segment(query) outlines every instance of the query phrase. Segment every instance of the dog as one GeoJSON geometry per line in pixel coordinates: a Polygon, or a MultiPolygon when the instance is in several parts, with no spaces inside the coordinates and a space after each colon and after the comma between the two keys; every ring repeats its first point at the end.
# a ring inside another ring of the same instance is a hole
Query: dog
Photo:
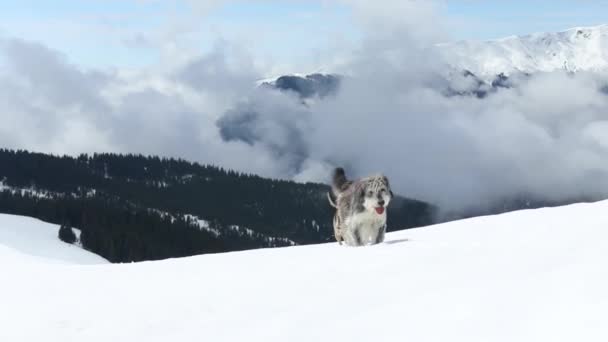
{"type": "Polygon", "coordinates": [[[328,199],[330,203],[336,210],[333,221],[334,227],[334,234],[339,244],[343,242],[350,246],[360,246],[376,244],[383,242],[385,237],[387,216],[386,209],[393,197],[388,178],[382,174],[354,180],[348,180],[343,168],[335,168],[332,179],[332,191],[335,201],[333,201],[331,196],[328,192],[328,199]]]}

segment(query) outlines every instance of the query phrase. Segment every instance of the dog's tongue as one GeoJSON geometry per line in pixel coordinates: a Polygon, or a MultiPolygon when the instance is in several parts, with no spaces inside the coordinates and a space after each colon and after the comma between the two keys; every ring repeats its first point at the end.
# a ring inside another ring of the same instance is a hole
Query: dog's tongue
{"type": "Polygon", "coordinates": [[[378,215],[379,213],[379,215],[383,214],[384,210],[384,207],[376,207],[375,209],[378,215]]]}

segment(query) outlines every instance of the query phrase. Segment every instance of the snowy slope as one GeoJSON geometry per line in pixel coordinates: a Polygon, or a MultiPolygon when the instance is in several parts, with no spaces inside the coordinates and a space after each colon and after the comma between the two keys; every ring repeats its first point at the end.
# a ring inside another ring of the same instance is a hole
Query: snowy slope
{"type": "Polygon", "coordinates": [[[566,207],[517,212],[489,217],[483,217],[390,234],[387,243],[373,247],[351,248],[330,244],[212,255],[137,264],[80,266],[40,263],[14,265],[3,262],[7,255],[0,254],[3,269],[0,318],[0,341],[180,341],[291,341],[439,341],[534,341],[608,341],[608,205],[607,201],[593,204],[579,204],[566,207]]]}
{"type": "Polygon", "coordinates": [[[513,36],[497,40],[483,41],[463,41],[439,45],[438,49],[452,66],[460,70],[466,69],[481,77],[493,77],[501,73],[510,74],[516,72],[532,73],[541,71],[546,72],[561,69],[572,71],[584,70],[589,71],[608,71],[608,24],[594,27],[579,27],[556,33],[537,33],[524,36],[513,36]]]}
{"type": "Polygon", "coordinates": [[[58,239],[58,232],[59,226],[28,217],[0,214],[0,263],[4,264],[9,261],[22,262],[50,263],[73,264],[97,264],[108,263],[106,260],[94,254],[84,250],[76,246],[64,243],[58,239]]]}

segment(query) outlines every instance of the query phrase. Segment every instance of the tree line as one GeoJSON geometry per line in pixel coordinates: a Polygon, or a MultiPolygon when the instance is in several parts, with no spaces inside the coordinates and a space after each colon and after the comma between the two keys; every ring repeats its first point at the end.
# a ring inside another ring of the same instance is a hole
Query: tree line
{"type": "MultiPolygon", "coordinates": [[[[31,216],[53,223],[77,228],[82,231],[81,242],[85,248],[100,255],[113,262],[140,261],[256,248],[325,242],[333,240],[332,218],[333,212],[326,199],[327,185],[314,183],[305,184],[282,180],[268,179],[211,165],[203,165],[179,159],[139,155],[97,154],[74,157],[0,149],[0,178],[5,188],[0,194],[0,212],[31,216]],[[205,220],[208,224],[203,228],[192,216],[205,220]]],[[[434,207],[424,202],[397,197],[388,212],[389,231],[427,225],[433,222],[434,207]]]]}

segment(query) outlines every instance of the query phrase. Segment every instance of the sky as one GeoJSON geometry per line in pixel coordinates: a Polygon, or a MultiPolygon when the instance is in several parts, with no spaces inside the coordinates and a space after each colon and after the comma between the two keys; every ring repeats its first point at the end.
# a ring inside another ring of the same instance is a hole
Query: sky
{"type": "MultiPolygon", "coordinates": [[[[482,100],[474,96],[448,96],[456,90],[466,93],[478,83],[453,67],[459,55],[444,56],[435,43],[467,39],[485,39],[607,23],[608,1],[474,1],[334,0],[314,1],[162,0],[0,1],[0,147],[72,155],[96,152],[137,153],[180,158],[275,178],[327,182],[332,168],[343,165],[351,178],[379,172],[387,174],[396,193],[437,204],[442,208],[461,210],[482,205],[498,205],[505,199],[524,195],[543,200],[563,201],[575,198],[608,198],[608,70],[590,70],[569,74],[562,69],[561,57],[608,66],[608,25],[588,34],[569,33],[559,39],[573,39],[564,45],[558,38],[535,42],[541,62],[545,44],[554,44],[556,54],[546,56],[558,67],[526,76],[510,74],[511,87],[501,88],[482,100]],[[255,86],[260,79],[294,72],[307,73],[316,71],[337,72],[346,75],[333,95],[304,102],[296,94],[255,86]]],[[[511,50],[498,48],[499,57],[509,56],[511,50]]],[[[513,58],[526,58],[527,49],[513,58]]],[[[484,64],[501,66],[494,59],[484,64]]]]}
{"type": "MultiPolygon", "coordinates": [[[[163,63],[167,56],[194,54],[208,50],[220,39],[239,42],[267,64],[272,64],[278,73],[291,68],[300,68],[312,71],[330,68],[341,56],[328,55],[329,48],[360,40],[362,34],[352,15],[352,7],[343,1],[314,0],[300,1],[217,1],[177,0],[173,1],[151,0],[92,0],[20,1],[0,0],[0,34],[41,42],[66,54],[72,62],[83,66],[100,68],[123,67],[137,68],[163,63]]],[[[564,30],[571,27],[596,25],[608,22],[608,1],[521,0],[499,1],[467,0],[443,0],[439,7],[447,34],[445,40],[483,40],[536,32],[564,30]]]]}

